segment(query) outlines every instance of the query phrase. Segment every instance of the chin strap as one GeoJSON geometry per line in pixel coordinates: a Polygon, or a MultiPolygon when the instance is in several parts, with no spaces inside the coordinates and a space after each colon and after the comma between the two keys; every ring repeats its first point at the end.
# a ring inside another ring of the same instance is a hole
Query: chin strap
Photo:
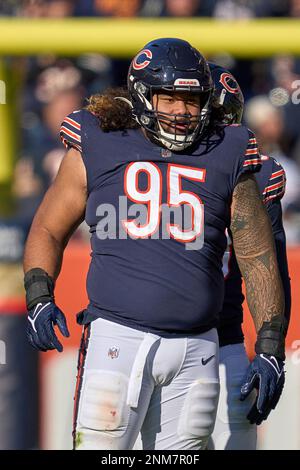
{"type": "Polygon", "coordinates": [[[158,120],[159,131],[159,135],[158,139],[164,146],[170,150],[174,151],[178,151],[183,150],[189,146],[194,142],[194,138],[195,132],[187,136],[185,135],[176,135],[176,140],[175,138],[175,134],[168,133],[164,131],[159,121],[158,120]]]}

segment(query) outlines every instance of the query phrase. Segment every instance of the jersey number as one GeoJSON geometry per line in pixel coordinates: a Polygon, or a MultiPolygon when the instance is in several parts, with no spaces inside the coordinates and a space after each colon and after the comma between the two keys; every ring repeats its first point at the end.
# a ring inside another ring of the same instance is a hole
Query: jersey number
{"type": "MultiPolygon", "coordinates": [[[[125,193],[130,200],[136,203],[147,205],[147,219],[145,225],[137,224],[135,220],[126,220],[122,221],[125,228],[129,235],[135,238],[147,238],[157,231],[161,222],[162,200],[162,191],[163,179],[162,174],[158,166],[151,162],[134,162],[129,164],[125,172],[124,183],[124,187],[125,193]],[[143,190],[139,189],[138,178],[141,171],[147,175],[147,189],[143,190]]],[[[203,229],[204,213],[203,204],[199,196],[192,192],[182,190],[182,178],[199,182],[205,182],[206,170],[202,169],[172,164],[169,164],[167,171],[167,206],[171,208],[189,205],[191,210],[191,221],[190,228],[184,229],[177,224],[167,223],[167,230],[170,236],[178,241],[186,243],[194,240],[202,233],[203,229]]]]}

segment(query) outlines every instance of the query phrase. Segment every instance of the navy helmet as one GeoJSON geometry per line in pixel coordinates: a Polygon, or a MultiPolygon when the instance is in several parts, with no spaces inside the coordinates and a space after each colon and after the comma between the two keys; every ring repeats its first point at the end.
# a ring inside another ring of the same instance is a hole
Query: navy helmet
{"type": "Polygon", "coordinates": [[[243,94],[237,81],[229,71],[222,67],[213,63],[209,63],[209,66],[214,84],[214,89],[212,101],[212,118],[222,124],[239,124],[242,119],[244,104],[244,99],[243,94]]]}
{"type": "Polygon", "coordinates": [[[129,68],[128,77],[128,89],[133,110],[133,116],[154,140],[171,150],[180,151],[191,145],[199,138],[209,118],[209,109],[213,88],[213,84],[208,64],[204,57],[186,41],[175,38],[162,38],[150,42],[134,57],[129,68]],[[197,126],[191,130],[189,125],[187,131],[184,135],[166,132],[162,127],[159,120],[159,115],[163,114],[163,121],[174,123],[178,115],[166,113],[158,113],[153,106],[153,94],[160,90],[168,92],[177,92],[186,91],[200,95],[200,112],[197,118],[197,126]]]}

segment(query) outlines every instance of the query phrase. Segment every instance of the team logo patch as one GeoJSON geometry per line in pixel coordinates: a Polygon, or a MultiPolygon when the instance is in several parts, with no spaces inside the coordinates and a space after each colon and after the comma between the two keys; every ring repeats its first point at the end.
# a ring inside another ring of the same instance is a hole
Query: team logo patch
{"type": "Polygon", "coordinates": [[[140,70],[148,66],[149,65],[152,58],[152,53],[150,50],[146,49],[145,49],[140,52],[137,55],[133,60],[133,68],[136,70],[140,70]],[[141,60],[144,59],[143,61],[141,60]]]}
{"type": "Polygon", "coordinates": [[[220,82],[227,91],[231,93],[237,93],[241,90],[240,89],[238,84],[231,74],[227,73],[222,73],[219,80],[220,82]]]}
{"type": "Polygon", "coordinates": [[[109,348],[108,352],[108,356],[112,359],[118,358],[120,349],[117,347],[113,347],[109,348]]]}
{"type": "Polygon", "coordinates": [[[163,149],[161,149],[161,156],[164,158],[170,158],[172,156],[172,152],[169,150],[165,148],[163,149]]]}

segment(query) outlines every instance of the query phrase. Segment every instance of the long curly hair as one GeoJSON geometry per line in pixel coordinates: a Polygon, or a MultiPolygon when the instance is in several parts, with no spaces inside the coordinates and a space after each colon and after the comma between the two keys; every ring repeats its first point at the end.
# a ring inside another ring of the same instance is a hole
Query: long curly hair
{"type": "Polygon", "coordinates": [[[130,105],[122,100],[116,99],[116,97],[122,97],[130,100],[129,94],[126,88],[109,88],[102,94],[98,94],[92,95],[88,100],[88,105],[84,108],[99,118],[99,127],[105,132],[140,128],[139,124],[133,119],[130,105]]]}

